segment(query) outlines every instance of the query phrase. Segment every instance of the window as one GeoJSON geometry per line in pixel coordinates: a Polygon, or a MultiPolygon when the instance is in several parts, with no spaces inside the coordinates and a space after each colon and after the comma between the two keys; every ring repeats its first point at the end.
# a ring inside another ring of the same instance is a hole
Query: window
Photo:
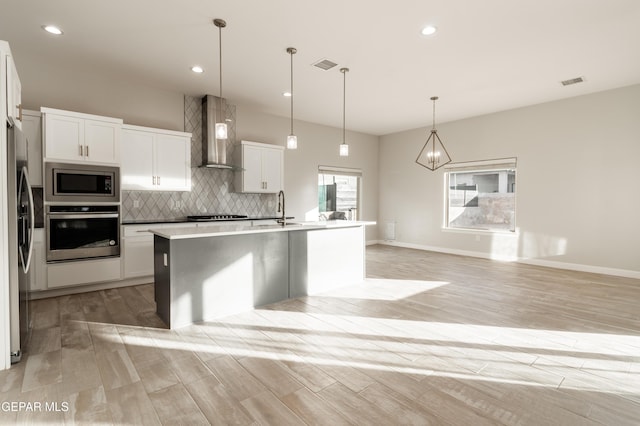
{"type": "Polygon", "coordinates": [[[515,158],[506,159],[452,164],[445,169],[446,188],[446,227],[450,229],[474,229],[496,231],[515,231],[515,220],[516,162],[515,158]]]}
{"type": "Polygon", "coordinates": [[[354,220],[358,220],[360,216],[359,212],[362,172],[356,169],[349,169],[324,166],[320,166],[318,174],[318,196],[319,218],[323,220],[345,219],[354,220]]]}

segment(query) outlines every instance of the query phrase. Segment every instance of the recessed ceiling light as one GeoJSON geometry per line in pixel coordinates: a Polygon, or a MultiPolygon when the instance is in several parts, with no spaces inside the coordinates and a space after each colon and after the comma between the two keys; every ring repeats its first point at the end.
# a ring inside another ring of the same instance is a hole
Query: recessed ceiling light
{"type": "Polygon", "coordinates": [[[190,69],[195,73],[203,73],[204,71],[204,69],[202,67],[198,66],[194,66],[190,69]]]}
{"type": "Polygon", "coordinates": [[[283,95],[285,97],[290,97],[293,95],[289,92],[283,92],[282,96],[283,95]]]}
{"type": "Polygon", "coordinates": [[[437,28],[435,26],[429,25],[427,26],[426,26],[421,30],[421,34],[427,36],[435,34],[437,32],[437,28]]]}
{"type": "Polygon", "coordinates": [[[45,25],[41,27],[49,33],[56,35],[62,35],[63,33],[63,31],[59,28],[55,26],[51,25],[45,25]]]}

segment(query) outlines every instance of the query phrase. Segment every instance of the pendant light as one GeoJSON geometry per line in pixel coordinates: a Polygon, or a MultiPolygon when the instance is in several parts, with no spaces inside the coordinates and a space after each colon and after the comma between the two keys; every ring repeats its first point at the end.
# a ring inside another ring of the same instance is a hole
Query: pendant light
{"type": "Polygon", "coordinates": [[[223,106],[222,89],[222,28],[226,27],[226,21],[219,19],[214,19],[213,23],[219,30],[219,65],[220,69],[219,76],[220,80],[219,85],[219,97],[218,120],[216,120],[215,131],[216,139],[228,139],[228,131],[226,121],[225,123],[224,111],[222,111],[223,106]]]}
{"type": "Polygon", "coordinates": [[[346,132],[346,125],[345,127],[346,121],[346,73],[350,70],[347,68],[341,68],[340,71],[343,75],[343,132],[342,143],[339,148],[339,155],[345,157],[349,155],[349,147],[347,143],[345,138],[346,132]]]}
{"type": "Polygon", "coordinates": [[[435,96],[430,98],[433,102],[433,126],[429,136],[425,144],[417,157],[416,162],[422,166],[427,168],[433,171],[451,162],[452,160],[437,133],[435,126],[435,102],[439,98],[435,96]]]}
{"type": "Polygon", "coordinates": [[[290,76],[290,94],[291,116],[290,134],[287,138],[287,149],[297,149],[297,137],[293,131],[293,105],[294,101],[293,80],[293,55],[297,53],[297,49],[293,47],[290,47],[285,50],[290,54],[291,71],[290,76]]]}

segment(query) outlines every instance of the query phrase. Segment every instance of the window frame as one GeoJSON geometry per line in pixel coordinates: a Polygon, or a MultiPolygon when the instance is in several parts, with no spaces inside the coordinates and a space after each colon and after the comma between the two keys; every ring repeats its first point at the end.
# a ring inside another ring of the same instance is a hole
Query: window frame
{"type": "Polygon", "coordinates": [[[442,230],[449,232],[469,233],[508,234],[508,235],[517,234],[518,230],[517,225],[517,188],[518,176],[517,161],[517,157],[507,157],[507,158],[451,163],[444,167],[444,206],[442,230]],[[450,178],[452,173],[463,173],[501,171],[509,171],[512,170],[515,177],[514,198],[514,205],[512,229],[473,228],[471,227],[455,227],[449,226],[450,202],[450,178]]]}
{"type": "MultiPolygon", "coordinates": [[[[361,169],[330,166],[319,165],[317,175],[326,174],[326,175],[349,176],[353,176],[358,178],[356,204],[356,216],[353,220],[359,220],[362,216],[362,209],[363,201],[362,203],[363,191],[363,173],[361,169]]],[[[319,205],[318,206],[318,218],[320,216],[319,205]]],[[[318,198],[318,193],[316,193],[316,201],[318,198]]]]}

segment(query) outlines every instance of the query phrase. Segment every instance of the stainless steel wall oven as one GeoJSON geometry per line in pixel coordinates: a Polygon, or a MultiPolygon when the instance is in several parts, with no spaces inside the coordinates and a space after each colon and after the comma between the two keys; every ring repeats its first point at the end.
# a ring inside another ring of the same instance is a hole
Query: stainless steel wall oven
{"type": "Polygon", "coordinates": [[[116,256],[120,256],[120,205],[46,205],[46,254],[47,262],[63,261],[116,256]]]}

